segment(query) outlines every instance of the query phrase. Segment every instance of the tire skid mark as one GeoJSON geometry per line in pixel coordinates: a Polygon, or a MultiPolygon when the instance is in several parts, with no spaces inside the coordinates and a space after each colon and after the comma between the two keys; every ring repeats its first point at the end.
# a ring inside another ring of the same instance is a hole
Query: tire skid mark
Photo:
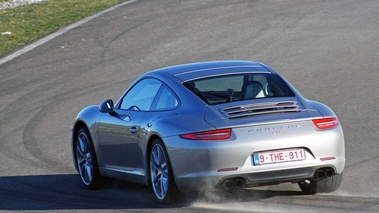
{"type": "MultiPolygon", "coordinates": [[[[39,148],[41,145],[39,140],[38,142],[39,136],[36,135],[37,129],[41,126],[39,125],[45,117],[49,114],[53,107],[47,107],[50,105],[58,105],[65,101],[75,97],[75,98],[86,95],[89,93],[95,93],[103,88],[108,86],[109,82],[106,84],[97,84],[91,85],[85,88],[71,90],[48,98],[52,100],[45,101],[42,107],[26,124],[25,129],[23,133],[23,137],[24,145],[30,154],[44,164],[44,167],[46,167],[53,171],[59,172],[66,171],[72,171],[72,165],[61,165],[61,162],[53,159],[39,148]]],[[[49,138],[49,135],[53,135],[53,133],[42,136],[42,142],[49,138]]],[[[68,143],[72,138],[64,138],[63,141],[68,143]]],[[[124,81],[119,81],[118,83],[122,83],[124,81]]],[[[61,129],[57,131],[63,131],[61,129]]],[[[112,84],[118,84],[116,83],[112,83],[112,84]]]]}
{"type": "MultiPolygon", "coordinates": [[[[17,132],[23,131],[24,127],[25,126],[23,126],[13,130],[13,131],[2,137],[3,139],[1,144],[0,142],[0,153],[6,156],[23,164],[35,167],[40,167],[44,166],[39,162],[34,159],[27,158],[29,157],[24,154],[19,152],[19,150],[13,150],[15,149],[8,146],[9,145],[15,146],[14,145],[14,141],[8,141],[8,135],[12,135],[16,133],[17,132]]],[[[19,145],[22,146],[22,144],[19,145]]]]}
{"type": "MultiPolygon", "coordinates": [[[[64,100],[77,95],[83,95],[92,90],[90,85],[87,89],[78,89],[82,92],[75,92],[75,89],[52,97],[47,97],[44,99],[38,100],[28,97],[38,97],[39,92],[46,90],[54,84],[52,83],[48,83],[26,94],[9,104],[5,109],[0,112],[0,117],[3,122],[0,123],[1,130],[9,123],[23,123],[19,121],[26,121],[31,115],[30,121],[21,125],[8,133],[2,133],[2,143],[0,143],[1,148],[0,152],[5,154],[10,157],[25,164],[43,168],[49,165],[49,168],[57,171],[56,167],[60,164],[47,158],[40,158],[45,154],[37,151],[39,145],[34,134],[39,125],[40,122],[52,107],[48,106],[52,104],[58,104],[64,100]],[[23,153],[19,153],[18,150],[13,151],[14,141],[13,137],[20,132],[24,132],[22,134],[23,141],[21,142],[35,159],[31,159],[23,153]],[[18,116],[14,117],[14,112],[17,112],[18,116]],[[34,99],[28,103],[30,104],[25,105],[30,99],[34,99]],[[50,162],[48,165],[45,163],[50,162]],[[22,115],[26,114],[26,116],[22,115]]],[[[67,168],[63,169],[67,171],[67,168]]]]}
{"type": "MultiPolygon", "coordinates": [[[[26,104],[29,96],[33,95],[36,92],[33,90],[31,90],[23,85],[24,88],[23,91],[28,91],[25,94],[8,104],[4,109],[0,111],[0,119],[2,120],[6,120],[14,117],[14,113],[17,112],[19,113],[21,111],[22,112],[26,110],[30,111],[30,103],[26,104]]],[[[38,88],[41,87],[46,86],[46,83],[45,85],[41,84],[41,85],[36,84],[33,86],[38,88]]],[[[6,124],[2,122],[1,121],[0,125],[6,124]]],[[[33,83],[30,84],[34,84],[34,81],[33,83]]],[[[4,93],[1,94],[4,95],[4,93]]],[[[19,91],[21,90],[20,88],[19,91]]]]}
{"type": "Polygon", "coordinates": [[[0,113],[1,122],[0,123],[2,139],[2,143],[0,143],[0,152],[10,157],[15,160],[27,165],[37,166],[42,166],[39,162],[29,158],[24,154],[15,149],[20,147],[14,147],[16,143],[17,145],[23,141],[14,141],[19,133],[24,131],[25,125],[21,121],[27,120],[32,114],[39,106],[32,106],[32,103],[26,104],[29,96],[31,96],[35,93],[34,89],[19,98],[8,104],[0,113]],[[13,128],[9,133],[6,133],[6,128],[13,128]],[[16,124],[20,125],[15,128],[13,127],[16,124]]]}

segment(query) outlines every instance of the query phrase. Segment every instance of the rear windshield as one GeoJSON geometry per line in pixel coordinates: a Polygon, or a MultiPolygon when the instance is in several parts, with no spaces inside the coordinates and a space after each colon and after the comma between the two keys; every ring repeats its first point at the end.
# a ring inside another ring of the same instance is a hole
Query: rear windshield
{"type": "Polygon", "coordinates": [[[244,100],[278,97],[293,97],[294,94],[283,80],[278,75],[274,74],[263,73],[261,74],[241,74],[220,76],[198,79],[186,82],[185,81],[184,85],[207,103],[211,105],[216,104],[244,100]]]}

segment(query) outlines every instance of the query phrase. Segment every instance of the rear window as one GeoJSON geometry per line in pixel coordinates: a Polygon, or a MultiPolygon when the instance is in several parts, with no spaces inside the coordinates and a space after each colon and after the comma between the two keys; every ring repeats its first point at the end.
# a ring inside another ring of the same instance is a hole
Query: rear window
{"type": "Polygon", "coordinates": [[[261,74],[244,74],[220,76],[198,79],[186,82],[183,84],[190,90],[210,105],[215,104],[244,100],[278,97],[293,97],[294,94],[283,80],[278,75],[274,74],[263,73],[261,74]]]}

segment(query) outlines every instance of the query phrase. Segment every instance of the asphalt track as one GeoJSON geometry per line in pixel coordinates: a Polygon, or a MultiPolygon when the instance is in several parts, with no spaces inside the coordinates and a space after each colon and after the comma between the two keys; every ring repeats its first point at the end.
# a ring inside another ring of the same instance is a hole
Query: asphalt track
{"type": "Polygon", "coordinates": [[[139,0],[112,9],[61,30],[61,31],[0,60],[0,211],[11,210],[46,212],[242,212],[376,212],[379,208],[379,139],[378,135],[379,123],[378,105],[379,101],[379,21],[379,0],[306,0],[274,0],[270,1],[248,0],[139,0]],[[233,194],[205,193],[197,195],[189,194],[183,201],[171,206],[162,206],[155,201],[147,187],[120,181],[111,181],[102,190],[88,191],[83,188],[72,164],[70,144],[72,123],[79,110],[88,105],[97,104],[107,98],[117,99],[135,78],[146,71],[170,65],[191,62],[224,59],[243,59],[263,62],[280,72],[307,98],[323,102],[332,107],[339,117],[345,132],[347,162],[341,187],[336,193],[303,196],[296,185],[286,184],[277,186],[254,188],[233,194]]]}

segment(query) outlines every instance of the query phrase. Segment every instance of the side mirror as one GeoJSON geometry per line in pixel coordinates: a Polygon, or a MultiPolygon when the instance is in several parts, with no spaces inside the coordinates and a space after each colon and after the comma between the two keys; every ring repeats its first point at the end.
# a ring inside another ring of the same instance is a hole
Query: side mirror
{"type": "Polygon", "coordinates": [[[114,112],[114,104],[112,100],[110,99],[108,99],[104,101],[99,105],[99,111],[103,113],[110,113],[114,112]]]}

